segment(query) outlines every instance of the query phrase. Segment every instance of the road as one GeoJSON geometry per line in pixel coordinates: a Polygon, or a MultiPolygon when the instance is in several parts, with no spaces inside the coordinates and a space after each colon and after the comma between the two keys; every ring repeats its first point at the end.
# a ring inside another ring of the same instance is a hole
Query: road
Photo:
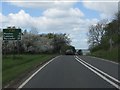
{"type": "Polygon", "coordinates": [[[41,68],[33,75],[29,78],[21,85],[20,84],[20,88],[119,88],[118,84],[120,84],[119,78],[118,75],[120,65],[118,64],[107,61],[106,61],[96,58],[88,56],[82,56],[66,55],[68,56],[63,55],[58,57],[57,57],[54,59],[53,59],[41,68]]]}

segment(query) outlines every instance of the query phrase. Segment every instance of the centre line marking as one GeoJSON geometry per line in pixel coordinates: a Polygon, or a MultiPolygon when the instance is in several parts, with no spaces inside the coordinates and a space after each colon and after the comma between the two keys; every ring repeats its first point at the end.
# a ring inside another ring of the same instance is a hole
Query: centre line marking
{"type": "Polygon", "coordinates": [[[119,83],[120,83],[120,81],[113,77],[104,72],[90,64],[86,62],[77,56],[75,57],[79,59],[80,59],[80,60],[94,69],[100,72],[106,76],[119,83]]]}
{"type": "Polygon", "coordinates": [[[84,63],[77,58],[75,58],[77,61],[83,65],[96,74],[106,81],[111,84],[115,87],[119,89],[120,89],[120,85],[119,87],[118,85],[107,78],[95,70],[93,69],[89,66],[84,63]]]}

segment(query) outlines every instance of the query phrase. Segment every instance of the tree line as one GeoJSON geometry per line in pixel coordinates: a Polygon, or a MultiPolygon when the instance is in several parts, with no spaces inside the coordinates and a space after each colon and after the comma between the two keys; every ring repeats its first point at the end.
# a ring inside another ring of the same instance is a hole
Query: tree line
{"type": "Polygon", "coordinates": [[[91,52],[96,52],[94,51],[103,50],[101,49],[106,50],[110,50],[114,47],[118,47],[120,44],[120,12],[116,13],[118,14],[115,14],[114,19],[111,21],[110,21],[106,19],[99,21],[96,25],[92,25],[89,27],[88,38],[89,48],[91,52]]]}
{"type": "MultiPolygon", "coordinates": [[[[67,49],[72,48],[70,49],[75,50],[75,47],[70,45],[71,39],[70,41],[69,35],[68,35],[65,33],[58,33],[60,34],[56,33],[40,34],[34,34],[30,32],[29,32],[26,30],[25,30],[21,33],[22,37],[21,40],[10,40],[12,41],[4,40],[2,42],[2,52],[4,55],[7,54],[14,54],[12,53],[17,54],[17,53],[20,54],[30,53],[32,54],[47,53],[47,54],[50,53],[48,54],[57,53],[64,54],[67,49]]],[[[6,27],[9,28],[17,28],[15,27],[6,27]]],[[[0,33],[1,37],[2,35],[2,30],[0,33]]]]}

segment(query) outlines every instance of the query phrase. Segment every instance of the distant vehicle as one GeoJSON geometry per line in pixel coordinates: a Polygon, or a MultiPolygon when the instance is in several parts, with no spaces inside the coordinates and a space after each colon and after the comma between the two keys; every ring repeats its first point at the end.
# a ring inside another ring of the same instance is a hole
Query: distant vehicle
{"type": "Polygon", "coordinates": [[[74,51],[70,49],[68,50],[66,50],[65,54],[68,55],[75,55],[74,51]]]}
{"type": "Polygon", "coordinates": [[[83,55],[83,53],[81,49],[79,50],[78,50],[77,54],[79,55],[83,55]]]}

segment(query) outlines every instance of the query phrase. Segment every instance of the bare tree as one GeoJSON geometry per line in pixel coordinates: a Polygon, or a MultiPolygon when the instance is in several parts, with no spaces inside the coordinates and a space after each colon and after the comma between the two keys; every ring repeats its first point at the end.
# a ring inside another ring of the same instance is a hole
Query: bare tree
{"type": "Polygon", "coordinates": [[[101,39],[104,35],[105,32],[104,27],[106,26],[107,20],[103,20],[99,22],[95,25],[91,25],[89,29],[88,36],[88,42],[90,46],[90,48],[95,47],[95,46],[100,44],[101,43],[101,39]]]}

